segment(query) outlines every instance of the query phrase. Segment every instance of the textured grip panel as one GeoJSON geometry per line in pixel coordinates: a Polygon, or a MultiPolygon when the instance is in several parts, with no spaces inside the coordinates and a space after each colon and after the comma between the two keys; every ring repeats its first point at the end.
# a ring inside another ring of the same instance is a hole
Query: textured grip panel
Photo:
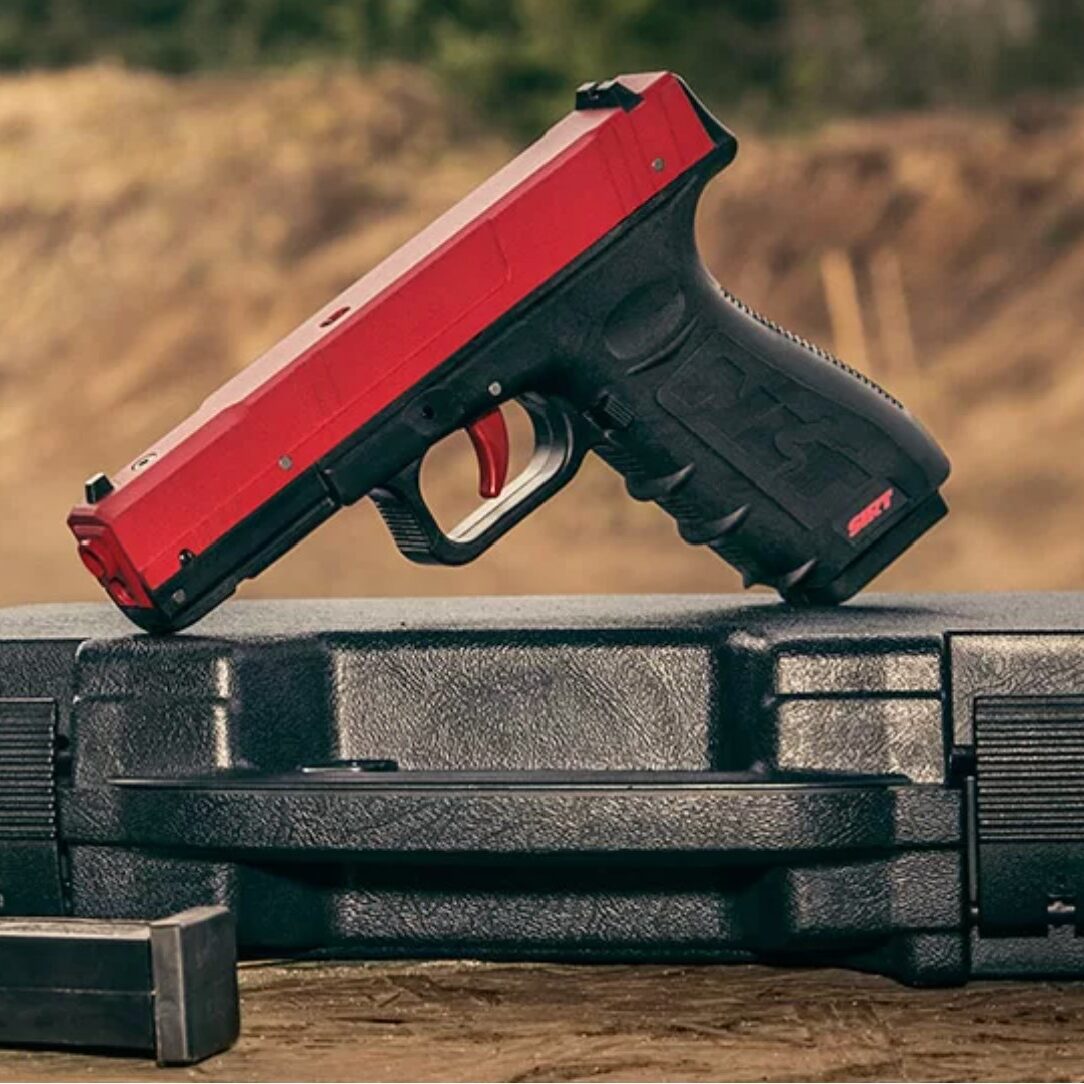
{"type": "Polygon", "coordinates": [[[50,700],[24,700],[0,699],[0,841],[38,842],[56,840],[57,831],[54,780],[54,703],[50,700]]]}
{"type": "Polygon", "coordinates": [[[974,711],[977,757],[977,809],[980,838],[985,842],[1044,843],[1084,840],[1084,696],[1006,696],[978,698],[974,711]]]}
{"type": "Polygon", "coordinates": [[[628,223],[567,301],[562,297],[545,313],[552,325],[533,328],[536,339],[558,330],[552,357],[577,359],[561,373],[561,393],[588,412],[605,437],[596,451],[624,476],[631,497],[656,502],[675,519],[683,541],[709,547],[741,572],[745,585],[770,584],[792,603],[832,603],[853,595],[945,513],[938,489],[950,467],[941,450],[894,398],[839,359],[765,318],[722,288],[704,268],[695,246],[693,224],[703,176],[693,176],[649,215],[628,223]]]}

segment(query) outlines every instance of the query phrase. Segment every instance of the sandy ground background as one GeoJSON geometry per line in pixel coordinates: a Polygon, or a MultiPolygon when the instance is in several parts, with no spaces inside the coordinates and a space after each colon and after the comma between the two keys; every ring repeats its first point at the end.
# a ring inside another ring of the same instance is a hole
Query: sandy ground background
{"type": "MultiPolygon", "coordinates": [[[[0,79],[0,496],[0,602],[98,598],[98,590],[77,561],[63,521],[87,474],[121,466],[196,407],[204,396],[505,161],[517,149],[481,134],[415,71],[391,70],[368,82],[347,73],[185,80],[94,68],[0,79]]],[[[1005,115],[919,115],[829,126],[813,134],[768,140],[745,131],[739,159],[706,192],[697,226],[703,256],[722,283],[787,326],[835,348],[906,401],[944,443],[954,462],[950,519],[877,582],[880,589],[1072,588],[1084,581],[1084,550],[1078,538],[1084,503],[1084,193],[1084,107],[1033,101],[1005,115]]],[[[340,514],[242,593],[252,595],[405,594],[732,590],[738,579],[717,557],[681,544],[666,514],[628,500],[620,479],[596,460],[573,485],[475,564],[462,570],[420,569],[401,559],[368,503],[340,514]]],[[[465,436],[435,450],[425,475],[437,509],[449,517],[471,506],[472,467],[465,436]]]]}
{"type": "MultiPolygon", "coordinates": [[[[76,558],[63,519],[89,473],[118,468],[198,405],[204,396],[500,165],[517,149],[481,133],[416,72],[389,70],[374,80],[335,74],[177,80],[104,68],[0,78],[0,604],[100,597],[76,558]]],[[[903,116],[770,140],[745,131],[739,160],[708,189],[697,225],[704,259],[725,285],[794,330],[830,345],[906,401],[944,443],[954,461],[949,519],[878,581],[879,589],[1073,588],[1084,583],[1084,107],[1032,101],[1004,114],[903,116]]],[[[216,1079],[1082,1079],[1084,986],[1020,984],[917,993],[884,980],[840,973],[726,969],[499,967],[445,964],[245,970],[245,1035],[234,1053],[176,1077],[216,1079]]],[[[627,499],[620,479],[595,461],[569,489],[476,564],[461,570],[421,569],[402,560],[370,506],[345,511],[242,593],[249,596],[735,590],[737,577],[714,556],[682,545],[665,514],[627,499]]],[[[0,1053],[0,1079],[119,1079],[147,1074],[147,1063],[54,1054],[0,1053]]],[[[465,438],[437,451],[426,478],[446,516],[470,504],[472,472],[465,438]]]]}

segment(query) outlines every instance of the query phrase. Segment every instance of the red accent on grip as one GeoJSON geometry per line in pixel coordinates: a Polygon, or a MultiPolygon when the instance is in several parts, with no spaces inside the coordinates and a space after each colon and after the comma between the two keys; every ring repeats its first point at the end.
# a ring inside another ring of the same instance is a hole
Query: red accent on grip
{"type": "Polygon", "coordinates": [[[884,515],[891,508],[895,492],[893,488],[889,487],[875,498],[847,522],[847,535],[849,539],[854,539],[884,515]]]}

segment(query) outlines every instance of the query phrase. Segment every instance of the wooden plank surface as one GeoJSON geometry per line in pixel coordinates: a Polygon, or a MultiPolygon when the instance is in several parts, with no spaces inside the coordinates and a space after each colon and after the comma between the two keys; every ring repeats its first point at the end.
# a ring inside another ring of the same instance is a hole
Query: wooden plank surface
{"type": "Polygon", "coordinates": [[[243,1036],[233,1051],[191,1069],[157,1070],[146,1061],[80,1054],[0,1051],[0,1080],[100,1080],[143,1078],[225,1080],[541,1081],[582,1080],[1084,1080],[1084,984],[982,983],[950,990],[913,990],[883,979],[837,971],[796,971],[751,967],[710,967],[497,965],[447,961],[442,963],[248,965],[242,969],[243,1036]]]}

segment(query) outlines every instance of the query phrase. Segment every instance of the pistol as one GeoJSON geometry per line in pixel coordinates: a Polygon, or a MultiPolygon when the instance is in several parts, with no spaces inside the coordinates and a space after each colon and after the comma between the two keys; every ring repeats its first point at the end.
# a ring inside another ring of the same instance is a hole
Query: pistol
{"type": "Polygon", "coordinates": [[[403,554],[413,561],[456,565],[471,561],[571,480],[590,449],[621,473],[633,498],[655,501],[673,517],[685,542],[708,546],[742,573],[745,584],[769,584],[791,603],[835,603],[856,593],[946,512],[939,488],[950,468],[940,448],[898,401],[838,359],[757,314],[720,287],[702,265],[694,240],[694,216],[702,187],[736,154],[736,139],[672,72],[628,75],[579,88],[574,110],[522,154],[207,399],[194,414],[113,477],[95,474],[68,520],[84,564],[128,617],[148,632],[178,630],[200,618],[344,505],[372,497],[403,554]],[[478,456],[481,503],[461,524],[446,533],[421,495],[420,466],[430,446],[465,427],[478,456]],[[513,400],[525,407],[534,431],[534,452],[521,474],[508,480],[509,438],[500,404],[513,400]]]}

